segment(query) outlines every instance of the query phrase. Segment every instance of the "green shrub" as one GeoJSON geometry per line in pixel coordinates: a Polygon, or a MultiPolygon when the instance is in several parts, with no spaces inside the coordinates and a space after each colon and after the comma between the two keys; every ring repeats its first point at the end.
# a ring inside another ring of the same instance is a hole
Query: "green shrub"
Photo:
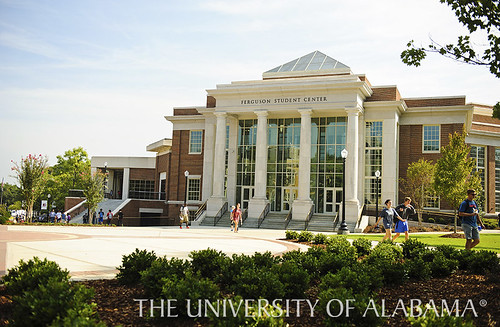
{"type": "Polygon", "coordinates": [[[267,251],[264,253],[255,252],[252,258],[254,262],[254,265],[257,269],[266,268],[270,269],[280,261],[279,257],[276,257],[272,255],[270,251],[267,251]]]}
{"type": "Polygon", "coordinates": [[[311,280],[319,277],[319,271],[320,260],[321,256],[325,253],[325,250],[319,247],[314,246],[309,248],[307,252],[302,252],[299,250],[295,250],[287,252],[282,256],[282,262],[293,262],[295,263],[309,274],[311,280]]]}
{"type": "Polygon", "coordinates": [[[325,253],[321,256],[320,261],[320,266],[319,268],[321,276],[329,272],[333,272],[334,273],[339,270],[343,267],[349,267],[357,261],[358,255],[355,247],[351,246],[350,242],[344,237],[335,237],[329,239],[326,249],[325,253]]]}
{"type": "Polygon", "coordinates": [[[428,218],[427,222],[428,220],[428,223],[434,224],[435,223],[435,219],[431,217],[432,218],[428,218]]]}
{"type": "Polygon", "coordinates": [[[87,288],[82,285],[72,285],[67,281],[62,281],[55,278],[50,278],[47,283],[27,292],[22,295],[17,295],[12,298],[15,303],[13,314],[13,326],[46,326],[51,324],[54,320],[73,321],[93,319],[91,318],[95,313],[96,303],[88,304],[94,295],[92,290],[87,288]],[[67,314],[70,309],[72,310],[70,315],[67,314]]]}
{"type": "Polygon", "coordinates": [[[9,218],[4,216],[0,216],[0,225],[3,225],[8,223],[9,222],[9,218]]]}
{"type": "Polygon", "coordinates": [[[364,238],[361,238],[354,240],[352,244],[356,249],[359,257],[364,256],[365,256],[370,254],[372,246],[372,242],[369,240],[364,238]]]}
{"type": "Polygon", "coordinates": [[[229,259],[226,254],[221,251],[216,251],[218,250],[208,248],[204,250],[190,252],[189,256],[192,260],[191,259],[191,264],[194,271],[200,273],[202,277],[207,278],[213,280],[217,280],[218,276],[226,262],[229,259]]]}
{"type": "Polygon", "coordinates": [[[255,263],[253,257],[243,254],[234,254],[226,260],[221,268],[220,274],[216,282],[220,285],[223,290],[229,291],[232,286],[239,277],[242,271],[248,269],[252,269],[255,267],[255,263]]]}
{"type": "Polygon", "coordinates": [[[418,257],[413,259],[404,261],[404,268],[406,271],[410,280],[427,280],[431,278],[432,271],[430,263],[424,261],[421,257],[418,257]]]}
{"type": "Polygon", "coordinates": [[[350,289],[355,294],[361,294],[370,295],[381,287],[383,283],[383,278],[379,271],[372,268],[361,263],[357,263],[350,267],[345,267],[343,268],[335,274],[329,273],[321,278],[321,282],[319,287],[322,291],[331,288],[343,288],[350,289]]]}
{"type": "Polygon", "coordinates": [[[426,250],[427,245],[418,240],[414,238],[408,238],[410,239],[404,241],[402,244],[402,248],[403,256],[406,258],[411,259],[417,257],[422,251],[426,250]]]}
{"type": "Polygon", "coordinates": [[[145,270],[148,269],[157,258],[157,257],[154,251],[149,252],[145,250],[134,249],[136,250],[129,255],[122,256],[122,265],[116,269],[120,270],[116,277],[119,282],[126,285],[138,283],[141,277],[140,273],[145,270]]]}
{"type": "Polygon", "coordinates": [[[451,259],[455,258],[457,256],[458,250],[452,246],[450,245],[439,245],[435,247],[435,249],[436,251],[442,253],[446,258],[451,259]]]}
{"type": "Polygon", "coordinates": [[[347,239],[345,236],[329,235],[327,242],[327,245],[332,245],[343,246],[347,247],[351,246],[351,244],[347,239]]]}
{"type": "Polygon", "coordinates": [[[391,243],[382,242],[378,244],[364,261],[367,264],[380,271],[384,279],[384,284],[388,285],[399,284],[406,280],[407,276],[404,265],[402,263],[402,249],[398,246],[391,243]]]}
{"type": "Polygon", "coordinates": [[[179,279],[183,277],[186,272],[191,269],[191,265],[189,261],[183,259],[173,258],[169,259],[166,257],[160,257],[154,261],[149,268],[141,272],[141,283],[144,287],[147,295],[156,298],[160,296],[163,286],[160,280],[166,276],[175,276],[179,279]]]}
{"type": "Polygon", "coordinates": [[[384,320],[380,314],[381,308],[377,303],[378,301],[369,296],[362,294],[356,294],[349,289],[341,288],[328,288],[320,291],[319,296],[319,303],[318,305],[324,317],[324,326],[380,326],[384,320]],[[350,310],[348,315],[346,311],[347,301],[349,301],[349,306],[354,308],[350,310]],[[365,310],[370,306],[371,308],[375,307],[377,310],[365,310]]]}
{"type": "Polygon", "coordinates": [[[309,287],[310,278],[309,274],[306,270],[302,269],[299,263],[292,261],[286,261],[281,264],[273,266],[273,272],[278,276],[280,281],[284,287],[284,298],[295,299],[304,298],[304,293],[309,287]]]}
{"type": "Polygon", "coordinates": [[[291,239],[298,239],[299,237],[299,232],[292,230],[287,230],[285,231],[286,239],[290,240],[291,239]]]}
{"type": "Polygon", "coordinates": [[[256,269],[254,268],[245,270],[238,276],[231,288],[235,295],[239,295],[246,299],[254,299],[263,298],[272,300],[275,299],[283,298],[284,294],[284,286],[279,277],[274,271],[263,269],[256,269]]]}
{"type": "Polygon", "coordinates": [[[459,269],[466,270],[472,273],[477,274],[485,274],[486,272],[494,270],[499,264],[499,259],[495,252],[491,251],[482,250],[478,251],[464,250],[459,250],[452,258],[458,260],[459,269]]]}
{"type": "Polygon", "coordinates": [[[314,236],[312,232],[308,231],[304,230],[306,231],[302,231],[299,233],[298,240],[300,242],[311,242],[314,236]]]}
{"type": "Polygon", "coordinates": [[[18,266],[8,270],[8,274],[2,278],[7,291],[10,295],[21,295],[25,292],[33,290],[37,288],[41,285],[46,285],[49,279],[53,279],[58,281],[69,282],[69,272],[60,268],[58,264],[52,261],[48,261],[47,259],[41,260],[37,257],[34,258],[26,262],[22,260],[20,261],[18,266]]]}
{"type": "Polygon", "coordinates": [[[446,311],[439,315],[438,316],[434,310],[426,310],[426,308],[421,306],[420,311],[426,313],[418,317],[408,317],[408,321],[410,322],[411,326],[420,327],[446,327],[450,326],[461,327],[474,327],[472,319],[468,316],[464,321],[464,318],[455,316],[450,316],[448,312],[446,311]]]}
{"type": "MultiPolygon", "coordinates": [[[[179,315],[186,315],[189,309],[192,316],[198,312],[198,300],[206,301],[204,300],[214,301],[219,298],[219,288],[214,282],[201,276],[200,273],[194,273],[188,269],[182,278],[175,275],[169,276],[161,279],[162,288],[161,297],[164,299],[173,299],[177,300],[176,305],[179,315]],[[191,301],[189,306],[187,302],[188,298],[191,301]]],[[[159,317],[159,312],[154,315],[159,317]]]]}
{"type": "Polygon", "coordinates": [[[210,326],[219,327],[247,326],[256,327],[276,327],[289,326],[283,321],[284,311],[279,309],[278,309],[261,299],[260,305],[257,299],[254,304],[248,307],[248,314],[247,316],[244,307],[244,299],[237,295],[234,299],[226,299],[226,301],[231,302],[236,314],[235,315],[231,309],[231,305],[226,303],[226,315],[223,314],[221,309],[222,305],[215,302],[211,305],[215,308],[219,308],[218,315],[217,315],[211,310],[208,311],[208,315],[210,320],[210,326]]]}
{"type": "Polygon", "coordinates": [[[440,252],[436,252],[436,255],[430,265],[433,277],[445,277],[449,276],[457,270],[458,264],[458,260],[448,259],[440,252]]]}
{"type": "Polygon", "coordinates": [[[324,244],[326,243],[328,238],[327,235],[320,233],[319,233],[315,235],[314,234],[313,241],[316,244],[324,244]]]}

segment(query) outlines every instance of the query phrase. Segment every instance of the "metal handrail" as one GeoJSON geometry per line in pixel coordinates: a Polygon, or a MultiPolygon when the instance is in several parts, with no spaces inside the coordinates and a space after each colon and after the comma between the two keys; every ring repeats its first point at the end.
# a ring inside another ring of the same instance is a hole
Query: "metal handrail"
{"type": "Polygon", "coordinates": [[[312,217],[314,213],[314,209],[315,207],[314,202],[311,206],[305,221],[305,226],[304,230],[307,230],[309,222],[312,217]]]}
{"type": "Polygon", "coordinates": [[[286,230],[289,224],[292,219],[292,209],[290,209],[285,219],[286,223],[285,228],[286,230]]]}
{"type": "Polygon", "coordinates": [[[333,229],[335,229],[339,221],[339,210],[338,212],[337,210],[336,215],[333,222],[333,229]]]}
{"type": "Polygon", "coordinates": [[[207,204],[208,200],[206,200],[197,210],[195,213],[195,221],[199,219],[203,213],[204,212],[206,211],[207,204]]]}
{"type": "Polygon", "coordinates": [[[225,213],[227,212],[228,208],[228,202],[226,201],[218,212],[214,217],[214,226],[218,225],[217,224],[225,213]]]}
{"type": "Polygon", "coordinates": [[[244,210],[242,214],[241,219],[240,227],[242,226],[244,221],[247,219],[248,215],[248,208],[244,210]]]}
{"type": "Polygon", "coordinates": [[[261,213],[258,219],[258,227],[259,229],[261,225],[266,217],[270,211],[270,203],[267,203],[265,207],[261,213]]]}

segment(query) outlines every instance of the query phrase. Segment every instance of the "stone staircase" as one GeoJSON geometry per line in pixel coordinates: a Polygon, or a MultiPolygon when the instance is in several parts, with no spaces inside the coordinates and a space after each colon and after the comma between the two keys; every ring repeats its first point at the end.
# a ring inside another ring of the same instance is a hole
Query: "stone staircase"
{"type": "MultiPolygon", "coordinates": [[[[230,212],[228,211],[222,216],[215,226],[220,227],[230,227],[230,222],[231,224],[230,217],[230,212]]],[[[214,226],[214,217],[206,216],[203,220],[200,225],[203,226],[214,226]]]]}
{"type": "MultiPolygon", "coordinates": [[[[102,207],[105,217],[109,209],[110,210],[114,213],[117,208],[124,202],[128,200],[123,200],[119,199],[117,200],[107,199],[103,200],[105,201],[100,202],[98,206],[97,207],[97,213],[102,207]]],[[[71,219],[70,223],[76,224],[80,224],[83,223],[83,215],[88,211],[86,210],[85,210],[75,217],[71,219]]]]}
{"type": "Polygon", "coordinates": [[[285,229],[286,223],[285,219],[287,214],[278,213],[270,212],[265,218],[262,223],[260,227],[260,228],[267,229],[285,229]]]}
{"type": "Polygon", "coordinates": [[[335,231],[334,224],[335,216],[328,215],[314,214],[311,219],[308,225],[307,230],[311,231],[324,232],[333,232],[335,231]]]}

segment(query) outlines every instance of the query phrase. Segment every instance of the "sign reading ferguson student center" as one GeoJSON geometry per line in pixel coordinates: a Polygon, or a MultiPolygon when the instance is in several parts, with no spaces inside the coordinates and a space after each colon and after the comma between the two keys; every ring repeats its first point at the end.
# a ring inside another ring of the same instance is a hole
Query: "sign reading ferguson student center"
{"type": "Polygon", "coordinates": [[[327,102],[327,97],[322,96],[318,96],[314,97],[309,96],[307,97],[296,97],[278,98],[256,99],[245,99],[241,100],[240,105],[252,105],[271,104],[275,104],[298,103],[308,103],[327,102]]]}

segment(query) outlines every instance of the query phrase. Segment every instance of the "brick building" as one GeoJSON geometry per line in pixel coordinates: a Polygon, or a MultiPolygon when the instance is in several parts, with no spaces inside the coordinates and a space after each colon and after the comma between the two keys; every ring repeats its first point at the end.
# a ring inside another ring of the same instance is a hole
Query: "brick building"
{"type": "MultiPolygon", "coordinates": [[[[240,202],[250,218],[258,218],[268,205],[271,212],[286,214],[292,209],[292,220],[305,220],[311,210],[317,215],[329,215],[333,218],[341,208],[343,180],[341,151],[347,149],[345,178],[346,218],[351,227],[358,225],[363,205],[375,203],[376,185],[375,171],[380,171],[380,199],[400,199],[398,180],[404,176],[409,163],[423,158],[435,161],[440,155],[440,148],[448,143],[448,135],[465,127],[468,134],[466,141],[472,146],[471,154],[483,176],[486,212],[500,211],[500,120],[491,118],[493,107],[467,103],[465,96],[456,96],[417,98],[403,98],[396,86],[373,86],[363,74],[353,74],[347,65],[316,51],[265,72],[262,80],[232,82],[207,90],[207,102],[205,106],[174,109],[174,115],[165,118],[173,124],[172,151],[170,160],[169,183],[167,188],[169,212],[177,214],[178,207],[186,197],[192,211],[206,201],[206,216],[216,215],[227,201],[230,205],[240,202]]],[[[447,209],[438,199],[429,197],[427,205],[431,208],[447,209]]]]}
{"type": "MultiPolygon", "coordinates": [[[[401,200],[398,180],[405,177],[408,164],[422,158],[434,161],[440,157],[440,148],[448,143],[448,135],[465,127],[468,134],[466,142],[472,146],[471,155],[476,161],[476,167],[482,174],[485,193],[485,210],[490,213],[500,210],[500,120],[492,118],[492,106],[467,103],[465,96],[453,96],[418,98],[403,98],[396,86],[373,86],[364,74],[354,74],[347,65],[316,51],[263,73],[263,80],[230,82],[208,90],[205,106],[174,108],[173,115],[165,118],[174,125],[172,139],[159,141],[147,147],[157,154],[153,166],[147,169],[106,167],[116,173],[109,181],[121,186],[123,198],[135,198],[143,192],[154,195],[155,199],[136,203],[133,210],[138,217],[152,217],[153,210],[167,224],[177,223],[180,206],[186,201],[194,218],[196,210],[200,218],[216,216],[227,205],[241,204],[251,220],[260,217],[266,210],[287,216],[291,209],[293,221],[304,221],[311,212],[318,216],[335,218],[341,208],[344,184],[346,220],[350,229],[362,227],[361,214],[364,205],[376,203],[377,186],[375,172],[380,171],[380,202],[387,198],[401,200]],[[347,152],[344,182],[342,152],[345,148],[347,152]],[[123,176],[129,176],[128,186],[123,176]],[[131,185],[139,185],[140,192],[131,185]]],[[[429,197],[426,207],[444,210],[449,209],[436,198],[429,197]]],[[[95,167],[103,168],[103,158],[95,167]]]]}

